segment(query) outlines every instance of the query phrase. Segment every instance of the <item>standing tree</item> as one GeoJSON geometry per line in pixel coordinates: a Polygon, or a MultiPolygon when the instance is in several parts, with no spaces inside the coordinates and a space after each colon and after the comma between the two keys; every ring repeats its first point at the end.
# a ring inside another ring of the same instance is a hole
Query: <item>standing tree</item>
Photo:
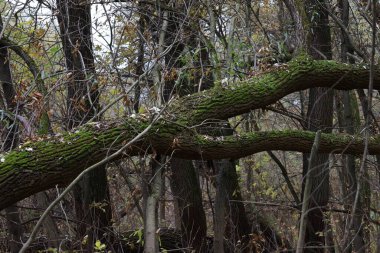
{"type": "MultiPolygon", "coordinates": [[[[67,122],[65,129],[70,130],[85,123],[91,119],[98,117],[99,105],[99,93],[97,85],[93,48],[92,44],[91,17],[91,6],[88,2],[76,1],[57,0],[57,11],[61,38],[65,59],[67,75],[67,122]]],[[[93,171],[89,172],[81,183],[76,186],[74,193],[77,217],[81,222],[78,228],[78,232],[79,238],[83,238],[87,234],[88,238],[87,245],[87,250],[91,252],[96,240],[100,239],[104,241],[109,241],[111,234],[111,222],[112,216],[110,207],[107,180],[106,167],[102,166],[93,171]]]]}

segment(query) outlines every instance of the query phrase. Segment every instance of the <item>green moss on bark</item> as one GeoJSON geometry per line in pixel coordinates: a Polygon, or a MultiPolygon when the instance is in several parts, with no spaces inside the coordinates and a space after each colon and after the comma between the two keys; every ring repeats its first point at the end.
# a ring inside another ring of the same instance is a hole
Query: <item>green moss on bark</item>
{"type": "MultiPolygon", "coordinates": [[[[220,137],[198,136],[194,129],[210,120],[224,120],[268,105],[293,92],[319,86],[346,89],[365,88],[368,84],[369,72],[366,66],[341,64],[333,61],[313,61],[307,56],[300,56],[289,63],[257,77],[225,87],[219,87],[172,101],[159,120],[143,138],[124,152],[130,156],[152,152],[153,148],[157,153],[166,154],[188,159],[209,159],[236,158],[267,150],[286,150],[308,152],[314,139],[314,133],[298,131],[255,133],[240,136],[220,137]]],[[[30,142],[11,152],[0,157],[0,209],[36,192],[53,187],[57,184],[66,184],[84,169],[102,159],[143,131],[150,122],[143,118],[133,119],[128,117],[124,122],[114,123],[92,123],[79,128],[74,132],[30,142]]],[[[322,134],[321,152],[345,152],[359,155],[363,149],[363,140],[356,136],[322,134]]],[[[380,137],[370,139],[369,150],[371,154],[380,154],[380,137]]],[[[380,71],[376,70],[374,89],[380,88],[380,71]]]]}

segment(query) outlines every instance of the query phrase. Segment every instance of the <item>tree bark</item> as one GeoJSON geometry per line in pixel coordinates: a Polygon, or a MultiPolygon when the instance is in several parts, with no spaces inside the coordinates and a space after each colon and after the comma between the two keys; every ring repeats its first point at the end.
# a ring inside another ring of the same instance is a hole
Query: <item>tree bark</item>
{"type": "Polygon", "coordinates": [[[96,85],[94,84],[95,76],[95,71],[93,51],[92,46],[91,17],[90,4],[86,1],[74,0],[70,1],[62,0],[57,0],[57,16],[60,30],[60,34],[64,52],[68,79],[67,80],[67,124],[66,129],[71,129],[84,123],[93,117],[96,113],[98,109],[98,99],[99,95],[96,85]]]}
{"type": "Polygon", "coordinates": [[[226,177],[226,173],[228,168],[224,167],[228,164],[228,161],[218,160],[220,161],[213,161],[214,164],[218,162],[222,163],[218,165],[219,169],[217,176],[216,185],[216,191],[214,209],[215,207],[214,224],[214,233],[213,248],[213,252],[218,252],[223,253],[225,252],[224,241],[224,237],[226,226],[226,206],[227,194],[225,185],[227,180],[226,177]]]}
{"type": "MultiPolygon", "coordinates": [[[[348,245],[342,245],[343,252],[350,252],[352,251],[361,253],[365,251],[365,244],[363,232],[363,221],[364,213],[362,209],[362,199],[359,199],[357,214],[354,214],[353,228],[348,228],[348,223],[344,229],[345,233],[349,233],[348,240],[347,239],[348,245]]],[[[342,123],[340,123],[348,134],[353,134],[357,133],[360,125],[359,112],[359,108],[353,91],[343,91],[343,106],[344,106],[342,123]]],[[[347,155],[343,157],[346,168],[343,171],[342,183],[345,190],[343,198],[348,200],[345,206],[349,213],[355,201],[355,191],[357,187],[356,158],[354,155],[347,155]]],[[[343,62],[355,63],[351,57],[348,61],[347,53],[353,54],[354,52],[350,44],[348,36],[342,29],[341,34],[341,57],[343,62]]],[[[342,23],[348,30],[349,24],[350,9],[348,0],[341,0],[337,2],[340,8],[342,23]]],[[[348,215],[346,221],[350,220],[348,215]]]]}
{"type": "Polygon", "coordinates": [[[161,193],[163,180],[162,178],[164,167],[163,163],[165,158],[161,158],[159,154],[156,157],[152,158],[150,183],[149,181],[148,185],[148,189],[149,193],[147,198],[146,205],[144,221],[144,252],[151,253],[158,253],[160,248],[159,247],[159,241],[157,229],[158,229],[158,216],[157,212],[158,208],[158,203],[161,193]]]}
{"type": "MultiPolygon", "coordinates": [[[[191,248],[197,252],[206,252],[206,240],[207,231],[206,218],[202,201],[202,194],[199,183],[199,179],[191,160],[185,160],[176,158],[172,158],[171,163],[171,187],[178,209],[180,216],[183,246],[191,248]]],[[[166,104],[174,94],[179,95],[191,93],[199,86],[207,87],[207,85],[201,85],[202,79],[195,75],[195,82],[197,85],[188,87],[181,73],[181,68],[185,65],[181,57],[186,47],[195,47],[194,42],[195,40],[192,29],[186,22],[191,22],[185,13],[187,12],[186,5],[179,3],[175,4],[176,8],[183,12],[168,12],[168,21],[165,40],[165,48],[170,49],[165,56],[166,70],[167,73],[164,77],[165,85],[162,96],[166,104]],[[180,36],[186,38],[181,40],[176,39],[180,36]],[[180,27],[184,25],[184,32],[180,27]],[[191,34],[188,39],[186,34],[191,34]],[[181,20],[184,16],[186,20],[181,20]]],[[[200,50],[200,61],[204,60],[205,54],[204,50],[200,50]]],[[[195,1],[191,8],[200,4],[195,1]]]]}
{"type": "Polygon", "coordinates": [[[297,244],[296,253],[301,253],[305,251],[310,251],[304,248],[308,241],[306,241],[307,237],[307,230],[310,222],[311,222],[308,218],[308,214],[311,210],[310,207],[310,202],[313,201],[312,196],[313,185],[312,184],[313,176],[318,168],[319,167],[315,167],[319,144],[321,133],[322,132],[318,131],[315,138],[308,162],[308,167],[307,174],[303,177],[305,177],[305,183],[303,195],[302,208],[300,223],[299,236],[297,244]]]}
{"type": "Polygon", "coordinates": [[[186,160],[175,158],[171,159],[171,178],[170,182],[173,195],[178,206],[178,210],[180,214],[181,228],[183,235],[183,245],[191,247],[197,252],[204,252],[206,248],[206,235],[207,230],[205,213],[203,208],[202,195],[197,175],[195,169],[191,160],[186,160]]]}
{"type": "Polygon", "coordinates": [[[247,246],[248,238],[249,234],[251,233],[250,224],[247,217],[240,190],[238,183],[238,176],[236,170],[236,165],[234,160],[223,159],[221,160],[214,160],[213,165],[218,173],[217,178],[215,204],[214,233],[214,252],[233,252],[239,248],[239,252],[250,252],[247,246]],[[227,238],[226,246],[224,238],[227,238]]]}
{"type": "MultiPolygon", "coordinates": [[[[59,248],[59,232],[58,227],[51,215],[49,215],[45,220],[43,224],[43,228],[47,236],[48,240],[48,246],[52,248],[59,248]]],[[[49,205],[48,198],[47,194],[44,192],[40,192],[35,195],[35,200],[37,203],[38,208],[44,209],[49,205]]]]}
{"type": "MultiPolygon", "coordinates": [[[[62,43],[65,57],[68,80],[67,81],[67,124],[66,129],[72,129],[86,122],[97,115],[99,94],[96,83],[94,58],[92,45],[91,18],[91,6],[88,1],[73,0],[69,1],[63,0],[57,0],[58,18],[62,43]]],[[[90,172],[84,177],[83,181],[74,188],[74,195],[77,218],[82,221],[78,227],[78,236],[80,240],[87,233],[88,238],[87,251],[92,252],[95,241],[99,239],[108,245],[113,243],[109,242],[111,234],[109,230],[112,223],[106,172],[106,167],[103,166],[90,172]]]]}
{"type": "MultiPolygon", "coordinates": [[[[314,137],[314,133],[299,131],[267,132],[244,134],[239,136],[217,137],[197,134],[194,130],[187,127],[199,124],[208,119],[226,119],[270,104],[290,93],[308,88],[320,86],[333,86],[339,89],[346,89],[365,88],[368,83],[369,72],[364,65],[352,65],[342,64],[332,61],[317,61],[311,60],[307,57],[301,57],[294,60],[282,69],[277,69],[262,76],[238,83],[226,88],[214,88],[210,90],[176,99],[171,102],[160,120],[145,138],[128,151],[128,155],[137,155],[151,145],[161,154],[166,154],[171,151],[175,157],[190,159],[214,159],[239,158],[258,152],[268,150],[285,150],[303,152],[309,152],[314,137]]],[[[129,118],[123,123],[91,123],[63,136],[47,137],[43,140],[26,144],[19,149],[3,155],[3,160],[0,164],[0,194],[2,198],[0,202],[0,209],[4,208],[17,201],[34,193],[53,187],[57,184],[66,184],[76,175],[86,167],[103,158],[118,146],[134,137],[137,133],[142,131],[149,122],[142,116],[138,119],[129,118]]],[[[322,134],[320,153],[341,152],[356,154],[362,154],[363,143],[361,138],[349,135],[336,135],[322,134]]],[[[375,136],[369,140],[369,154],[379,154],[379,138],[375,136]]],[[[376,89],[380,89],[380,74],[376,73],[374,85],[376,89]]]]}
{"type": "MultiPolygon", "coordinates": [[[[324,246],[328,246],[327,250],[331,251],[331,245],[326,245],[326,230],[328,221],[324,215],[326,206],[329,200],[329,154],[316,154],[315,158],[315,162],[311,168],[308,164],[307,159],[304,159],[305,163],[303,167],[304,180],[307,174],[310,174],[310,182],[311,188],[309,205],[306,217],[305,246],[305,252],[324,252],[324,246]],[[310,167],[312,171],[307,171],[310,167]]],[[[307,0],[304,4],[305,11],[307,20],[303,22],[308,25],[304,27],[306,34],[306,45],[308,53],[315,59],[332,59],[331,44],[331,38],[327,8],[327,4],[325,0],[307,0]]],[[[308,124],[307,129],[313,131],[321,130],[327,133],[331,133],[332,129],[333,113],[333,90],[326,87],[319,87],[317,88],[311,88],[309,92],[309,101],[307,115],[308,124]]]]}

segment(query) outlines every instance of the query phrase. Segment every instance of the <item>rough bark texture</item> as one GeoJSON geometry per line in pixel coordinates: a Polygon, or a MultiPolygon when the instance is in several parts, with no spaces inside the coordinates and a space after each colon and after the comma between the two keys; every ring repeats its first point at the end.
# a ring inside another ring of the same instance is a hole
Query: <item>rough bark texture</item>
{"type": "Polygon", "coordinates": [[[228,161],[224,160],[214,161],[215,162],[220,162],[219,169],[217,176],[216,185],[216,191],[214,209],[215,207],[214,224],[214,235],[213,248],[213,252],[218,252],[223,253],[227,250],[224,246],[224,237],[226,226],[226,202],[228,194],[226,191],[226,179],[227,169],[228,161]]]}
{"type": "MultiPolygon", "coordinates": [[[[183,245],[197,252],[206,252],[206,237],[207,233],[206,216],[203,208],[202,197],[202,192],[200,188],[199,179],[196,171],[191,160],[173,158],[171,161],[171,187],[180,218],[183,245]]],[[[166,104],[173,94],[181,95],[185,94],[194,93],[194,90],[199,86],[207,88],[207,84],[202,86],[202,78],[197,75],[194,76],[194,81],[197,85],[189,84],[180,69],[184,67],[185,63],[181,58],[186,47],[195,48],[197,45],[193,42],[197,42],[190,24],[192,22],[187,16],[182,14],[187,12],[186,4],[179,2],[174,6],[182,12],[169,12],[168,17],[168,25],[165,38],[165,48],[169,50],[165,57],[165,61],[167,72],[164,78],[164,86],[163,98],[166,104]],[[184,40],[177,41],[178,36],[185,38],[184,40]],[[189,22],[182,30],[183,23],[189,22]]],[[[201,62],[208,53],[200,50],[200,60],[201,62]]],[[[195,1],[192,6],[200,4],[195,1]]],[[[195,62],[195,66],[199,66],[195,62]]]]}
{"type": "MultiPolygon", "coordinates": [[[[247,217],[240,190],[239,183],[239,178],[236,169],[236,160],[231,159],[212,160],[213,171],[217,171],[215,204],[214,227],[214,252],[234,252],[237,248],[241,252],[252,252],[247,246],[248,244],[248,236],[251,232],[251,227],[247,217]],[[224,244],[224,238],[227,238],[228,243],[224,244]]],[[[226,125],[222,124],[219,130],[221,134],[227,137],[233,135],[233,130],[229,124],[226,125]]]]}
{"type": "MultiPolygon", "coordinates": [[[[305,252],[324,252],[326,237],[325,233],[329,220],[324,216],[326,206],[329,199],[329,154],[316,154],[315,159],[315,163],[310,166],[305,161],[303,175],[310,173],[310,182],[312,191],[310,193],[309,209],[307,210],[305,244],[305,252]],[[307,170],[311,168],[310,172],[307,170]]],[[[326,0],[307,0],[304,4],[308,25],[305,29],[308,35],[307,52],[315,59],[332,59],[331,44],[331,37],[326,0]]],[[[327,87],[310,88],[309,95],[309,102],[307,114],[308,125],[307,129],[311,131],[321,130],[326,133],[331,133],[332,129],[333,115],[333,91],[327,87]]],[[[328,252],[332,249],[327,248],[328,252]]],[[[330,245],[325,246],[330,247],[330,245]]]]}
{"type": "Polygon", "coordinates": [[[10,252],[13,253],[17,253],[21,249],[24,238],[23,232],[24,232],[23,228],[21,224],[21,220],[19,210],[15,205],[11,205],[5,209],[5,217],[7,221],[7,225],[9,236],[9,240],[10,252]]]}
{"type": "MultiPolygon", "coordinates": [[[[237,158],[265,150],[284,150],[304,152],[309,152],[315,133],[297,131],[269,132],[254,133],[240,136],[220,137],[214,137],[197,134],[196,129],[187,127],[202,123],[205,119],[223,119],[245,113],[272,103],[284,96],[296,91],[312,87],[322,86],[343,89],[366,88],[369,72],[365,66],[342,64],[332,61],[314,61],[304,57],[296,59],[283,68],[274,70],[264,75],[224,88],[217,88],[181,98],[172,102],[163,114],[161,119],[141,141],[137,143],[127,151],[127,155],[136,155],[143,151],[151,144],[160,154],[171,154],[177,157],[189,159],[210,159],[237,158]]],[[[78,129],[75,132],[49,138],[23,145],[20,149],[2,155],[5,162],[0,162],[0,194],[2,198],[0,202],[1,209],[34,193],[53,187],[57,184],[65,185],[85,168],[105,157],[123,143],[130,140],[149,123],[142,118],[136,119],[129,118],[122,123],[92,123],[78,129]]],[[[325,153],[331,152],[361,154],[363,146],[363,140],[358,137],[348,135],[322,134],[320,150],[325,153]]],[[[380,136],[374,136],[370,141],[369,150],[370,154],[380,154],[380,136]]],[[[377,71],[374,84],[376,89],[380,89],[380,70],[377,71]]]]}
{"type": "Polygon", "coordinates": [[[67,97],[67,129],[71,129],[82,124],[91,118],[96,113],[97,109],[98,92],[93,82],[95,72],[94,59],[92,47],[91,18],[90,6],[87,1],[73,0],[69,1],[63,0],[57,0],[58,19],[62,44],[64,52],[66,64],[66,68],[68,72],[67,89],[68,92],[67,97]]]}
{"type": "MultiPolygon", "coordinates": [[[[43,224],[43,228],[45,233],[49,239],[48,242],[48,247],[57,248],[59,247],[59,231],[58,227],[53,218],[50,214],[49,216],[47,216],[43,224]]],[[[38,208],[42,210],[49,206],[49,200],[47,195],[46,192],[40,192],[35,195],[35,200],[37,204],[38,208]]]]}
{"type": "Polygon", "coordinates": [[[202,195],[196,171],[191,160],[186,160],[173,158],[171,162],[171,187],[174,197],[178,204],[178,208],[181,219],[181,228],[183,235],[183,245],[191,247],[197,252],[204,252],[206,245],[206,234],[207,230],[206,223],[206,218],[202,202],[202,195]]]}
{"type": "Polygon", "coordinates": [[[248,237],[251,232],[250,222],[248,220],[240,190],[238,183],[238,176],[236,170],[236,161],[232,160],[223,159],[219,160],[213,160],[213,166],[218,170],[215,201],[214,235],[214,252],[233,252],[238,249],[241,252],[250,252],[253,250],[248,248],[248,237]],[[228,238],[226,243],[224,238],[228,238]]]}
{"type": "MultiPolygon", "coordinates": [[[[98,100],[99,94],[96,83],[94,58],[92,45],[91,20],[91,6],[88,1],[74,0],[57,0],[58,16],[60,32],[68,74],[67,87],[67,124],[66,129],[71,129],[84,123],[96,115],[99,105],[98,100]]],[[[79,224],[78,231],[78,235],[80,239],[87,234],[88,236],[87,251],[92,253],[94,244],[97,239],[101,239],[105,243],[110,244],[110,234],[108,230],[111,225],[111,213],[105,166],[102,166],[86,174],[82,182],[75,187],[74,193],[75,203],[78,219],[84,221],[79,224]]]]}
{"type": "Polygon", "coordinates": [[[228,195],[227,208],[228,219],[226,225],[226,229],[225,233],[227,238],[229,238],[229,242],[230,252],[232,252],[237,248],[241,247],[241,252],[252,252],[252,250],[247,247],[248,241],[248,236],[251,232],[251,225],[248,220],[245,208],[244,203],[239,185],[239,176],[236,170],[236,160],[228,160],[228,166],[226,172],[226,183],[225,187],[228,195]]]}
{"type": "MultiPolygon", "coordinates": [[[[326,60],[313,60],[307,56],[300,56],[288,63],[273,69],[262,75],[248,80],[239,82],[224,87],[218,86],[210,90],[202,92],[173,101],[169,111],[175,114],[173,118],[180,122],[186,123],[190,125],[200,123],[206,120],[215,119],[225,119],[251,111],[253,109],[264,107],[277,101],[288,94],[298,91],[314,87],[329,87],[342,90],[349,90],[357,88],[367,88],[369,77],[369,66],[365,65],[353,65],[338,63],[334,61],[326,60]]],[[[376,73],[374,83],[374,89],[380,89],[380,69],[376,69],[376,73]]]]}

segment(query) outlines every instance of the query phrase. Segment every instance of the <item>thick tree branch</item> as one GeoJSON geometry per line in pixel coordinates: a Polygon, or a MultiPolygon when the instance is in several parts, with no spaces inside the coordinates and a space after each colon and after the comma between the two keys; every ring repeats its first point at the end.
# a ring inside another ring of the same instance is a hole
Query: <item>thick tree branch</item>
{"type": "MultiPolygon", "coordinates": [[[[172,101],[165,112],[145,137],[125,151],[124,155],[133,156],[154,150],[159,153],[187,159],[212,159],[239,158],[262,151],[275,150],[310,152],[315,133],[299,131],[265,132],[252,133],[240,136],[214,137],[198,134],[196,125],[201,125],[205,121],[215,119],[224,119],[266,106],[295,91],[320,86],[347,89],[364,88],[368,85],[369,72],[366,66],[341,64],[331,61],[313,61],[303,57],[261,76],[224,88],[220,87],[172,101]]],[[[56,186],[67,184],[86,168],[100,161],[132,139],[149,124],[147,120],[130,118],[121,123],[92,123],[79,128],[75,132],[31,142],[12,152],[0,155],[0,210],[34,193],[56,186]]],[[[319,152],[361,154],[363,149],[363,140],[358,137],[352,137],[348,135],[322,134],[319,152]]],[[[380,154],[380,135],[369,140],[368,150],[370,154],[380,154]]],[[[380,89],[380,71],[376,70],[374,88],[380,89]]]]}
{"type": "MultiPolygon", "coordinates": [[[[96,163],[134,137],[138,129],[145,125],[144,123],[136,127],[137,122],[131,122],[118,126],[102,126],[98,125],[88,126],[74,133],[56,137],[25,145],[1,158],[0,169],[0,209],[5,207],[34,193],[53,187],[57,184],[64,185],[68,183],[85,168],[96,163]]],[[[314,132],[300,131],[258,132],[242,136],[212,137],[204,135],[197,135],[193,132],[186,130],[182,132],[177,128],[171,128],[169,124],[157,124],[145,138],[126,151],[126,155],[132,155],[145,154],[154,150],[159,153],[170,154],[175,157],[190,159],[207,159],[238,158],[268,150],[276,150],[309,152],[315,136],[314,132]]],[[[322,134],[319,152],[330,153],[330,152],[339,153],[361,154],[364,146],[362,138],[339,134],[322,134]]],[[[374,154],[380,154],[380,135],[371,139],[369,143],[369,153],[374,154]]]]}
{"type": "MultiPolygon", "coordinates": [[[[359,88],[365,89],[368,88],[369,73],[369,66],[365,65],[351,65],[328,60],[312,60],[305,56],[301,56],[284,65],[273,69],[269,72],[260,76],[230,85],[224,87],[220,85],[211,90],[205,91],[176,100],[172,103],[171,110],[174,114],[176,119],[189,124],[198,124],[206,120],[213,119],[225,119],[248,112],[251,110],[264,107],[277,101],[283,97],[294,92],[315,87],[329,87],[342,90],[349,90],[359,88]]],[[[374,84],[374,89],[380,89],[380,69],[376,69],[374,84]]]]}

